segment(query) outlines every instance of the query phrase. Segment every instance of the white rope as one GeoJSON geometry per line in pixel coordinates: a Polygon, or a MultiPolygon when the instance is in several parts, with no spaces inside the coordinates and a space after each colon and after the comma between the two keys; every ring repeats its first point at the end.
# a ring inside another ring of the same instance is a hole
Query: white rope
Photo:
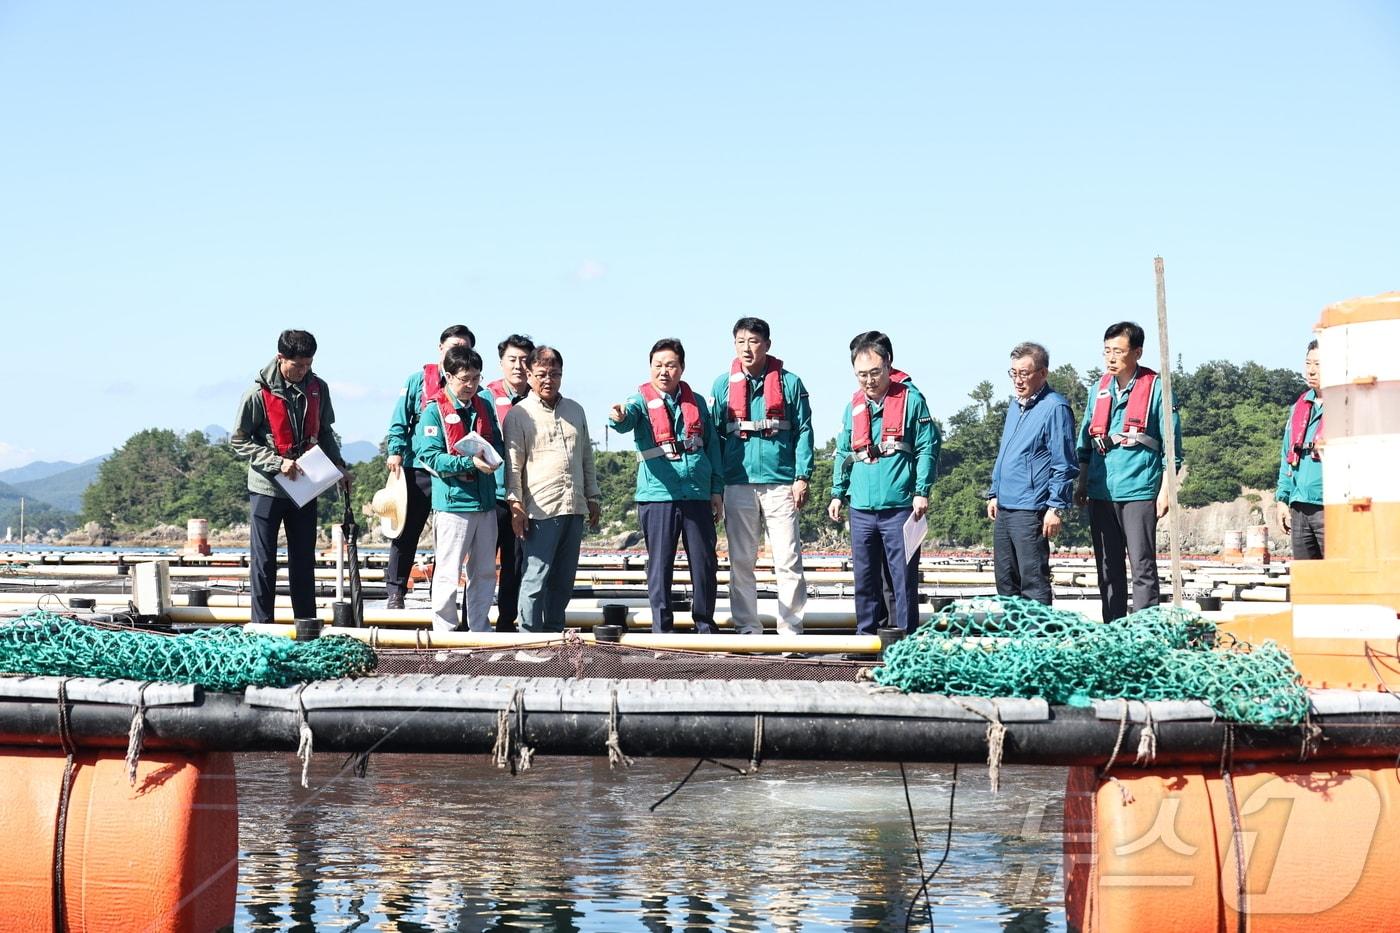
{"type": "Polygon", "coordinates": [[[618,729],[618,696],[616,687],[614,686],[611,697],[611,706],[608,724],[608,733],[606,744],[610,769],[615,769],[620,766],[629,768],[633,763],[633,759],[622,751],[618,729]]]}
{"type": "Polygon", "coordinates": [[[298,688],[296,694],[298,706],[299,724],[298,728],[299,740],[296,754],[302,763],[301,786],[309,789],[309,767],[312,759],[314,739],[309,723],[302,696],[307,684],[303,683],[298,688]]]}
{"type": "Polygon", "coordinates": [[[138,701],[133,710],[133,715],[128,735],[128,744],[125,759],[126,772],[130,786],[135,787],[139,762],[143,748],[145,725],[146,727],[144,695],[149,682],[143,682],[139,688],[138,701]]]}
{"type": "Polygon", "coordinates": [[[1149,705],[1144,701],[1145,720],[1141,732],[1136,755],[1135,764],[1148,765],[1155,761],[1157,749],[1157,738],[1153,720],[1149,705]]]}

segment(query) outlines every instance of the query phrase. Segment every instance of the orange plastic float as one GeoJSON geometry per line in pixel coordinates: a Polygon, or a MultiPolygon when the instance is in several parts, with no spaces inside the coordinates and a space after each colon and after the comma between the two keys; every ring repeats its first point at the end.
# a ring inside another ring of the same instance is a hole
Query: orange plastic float
{"type": "MultiPolygon", "coordinates": [[[[78,753],[63,836],[63,930],[210,931],[233,922],[237,880],[238,834],[237,789],[231,753],[147,753],[139,760],[135,785],[130,784],[122,752],[78,753]]],[[[55,831],[66,759],[61,749],[0,748],[0,839],[0,931],[59,930],[55,915],[55,831]]]]}
{"type": "Polygon", "coordinates": [[[1125,770],[1116,783],[1087,768],[1071,768],[1065,799],[1065,892],[1069,928],[1085,931],[1239,930],[1241,904],[1251,933],[1333,930],[1391,930],[1400,911],[1400,885],[1395,885],[1394,866],[1400,863],[1400,784],[1393,761],[1380,762],[1315,762],[1292,765],[1236,765],[1232,772],[1237,835],[1228,792],[1218,768],[1125,770]]]}

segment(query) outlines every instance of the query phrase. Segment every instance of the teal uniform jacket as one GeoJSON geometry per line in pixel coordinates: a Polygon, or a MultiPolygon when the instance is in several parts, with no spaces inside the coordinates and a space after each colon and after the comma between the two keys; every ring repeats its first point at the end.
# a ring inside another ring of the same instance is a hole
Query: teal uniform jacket
{"type": "MultiPolygon", "coordinates": [[[[442,416],[435,402],[422,411],[414,441],[419,466],[432,472],[432,506],[434,510],[457,513],[490,511],[494,509],[496,501],[495,476],[481,473],[470,458],[448,452],[442,416]]],[[[474,405],[464,406],[447,390],[455,405],[456,412],[462,419],[467,432],[476,431],[484,436],[485,432],[478,424],[474,405]]],[[[505,450],[501,433],[493,408],[487,400],[486,407],[492,445],[504,460],[505,450]]]]}
{"type": "Polygon", "coordinates": [[[423,372],[421,367],[408,377],[394,406],[386,438],[386,455],[391,456],[400,456],[404,467],[411,468],[417,465],[414,444],[416,429],[420,419],[424,382],[423,372]]]}
{"type": "MultiPolygon", "coordinates": [[[[912,440],[913,454],[902,451],[881,456],[873,464],[852,458],[852,409],[849,403],[844,411],[842,429],[837,442],[833,479],[832,498],[848,499],[851,509],[871,510],[912,507],[914,496],[928,497],[936,475],[941,446],[941,437],[922,394],[910,389],[906,398],[904,437],[906,444],[912,440]]],[[[871,435],[877,440],[883,428],[883,403],[878,407],[866,400],[871,407],[871,435]]]]}
{"type": "MultiPolygon", "coordinates": [[[[726,372],[715,380],[711,396],[712,416],[720,434],[724,485],[767,484],[792,484],[796,479],[810,480],[814,464],[813,432],[808,394],[800,379],[784,368],[781,373],[784,408],[782,419],[790,423],[788,428],[778,430],[772,438],[752,432],[746,440],[737,432],[730,433],[726,428],[732,417],[729,407],[730,374],[726,372]]],[[[763,378],[746,377],[749,384],[749,420],[759,421],[767,417],[763,394],[763,378]]]]}
{"type": "MultiPolygon", "coordinates": [[[[1130,447],[1113,446],[1104,456],[1097,453],[1090,439],[1089,431],[1096,405],[1102,400],[1113,406],[1108,425],[1110,435],[1122,432],[1128,399],[1137,377],[1135,373],[1126,390],[1120,392],[1116,379],[1110,379],[1108,399],[1097,399],[1097,384],[1091,387],[1090,397],[1079,432],[1077,451],[1082,476],[1086,478],[1086,490],[1089,499],[1118,502],[1152,500],[1158,496],[1163,479],[1165,454],[1161,424],[1162,401],[1161,396],[1162,382],[1159,377],[1153,384],[1145,433],[1159,443],[1158,451],[1141,444],[1130,447]]],[[[1173,413],[1176,469],[1180,469],[1184,457],[1179,414],[1173,413]]]]}
{"type": "MultiPolygon", "coordinates": [[[[722,494],[724,484],[720,445],[713,419],[703,397],[696,395],[696,401],[702,428],[703,446],[697,451],[683,453],[679,460],[670,460],[663,456],[639,462],[636,481],[635,502],[653,502],[709,500],[710,496],[722,494]]],[[[629,396],[624,404],[624,415],[621,422],[607,421],[612,430],[623,434],[632,433],[637,452],[649,450],[657,446],[644,400],[639,392],[629,396]]],[[[677,438],[685,436],[680,407],[675,397],[662,394],[677,438]]]]}
{"type": "MultiPolygon", "coordinates": [[[[1275,498],[1280,503],[1324,504],[1322,463],[1309,455],[1302,456],[1297,467],[1290,466],[1288,462],[1292,406],[1285,421],[1280,454],[1280,467],[1275,498]]],[[[1309,389],[1306,396],[1314,403],[1304,437],[1305,447],[1313,444],[1322,421],[1322,401],[1314,390],[1309,389]]]]}

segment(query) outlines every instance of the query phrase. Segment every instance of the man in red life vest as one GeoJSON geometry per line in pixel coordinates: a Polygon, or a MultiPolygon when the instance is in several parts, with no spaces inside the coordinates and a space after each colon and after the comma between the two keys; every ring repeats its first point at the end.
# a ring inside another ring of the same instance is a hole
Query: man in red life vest
{"type": "Polygon", "coordinates": [[[671,591],[678,538],[683,536],[693,591],[692,612],[697,634],[718,633],[713,614],[717,588],[716,527],[723,516],[723,469],[719,439],[709,409],[681,378],[685,367],[685,351],[679,339],[667,338],[655,342],[649,355],[651,378],[624,402],[612,405],[608,422],[614,431],[633,434],[639,462],[635,496],[640,524],[648,551],[647,578],[654,633],[673,630],[671,591]]]}
{"type": "MultiPolygon", "coordinates": [[[[506,468],[504,464],[496,472],[496,500],[497,540],[499,573],[496,592],[497,614],[496,631],[513,632],[518,630],[519,596],[524,566],[524,555],[512,527],[512,514],[507,501],[506,468]]],[[[527,361],[536,346],[530,337],[513,333],[498,344],[498,354],[502,377],[489,383],[482,391],[494,407],[497,422],[504,426],[506,417],[515,405],[531,394],[527,361]]]]}
{"type": "Polygon", "coordinates": [[[317,498],[299,507],[273,478],[279,474],[294,479],[301,471],[295,460],[317,445],[344,474],[342,483],[348,495],[351,478],[332,427],[335,418],[327,384],[311,371],[317,344],[313,335],[303,330],[283,330],[278,339],[276,357],[257,375],[254,386],[241,399],[229,442],[235,453],[250,460],[247,481],[250,503],[250,584],[252,596],[251,622],[273,623],[276,591],[278,533],[285,527],[292,608],[296,618],[316,615],[314,570],[317,518],[317,498]]]}
{"type": "MultiPolygon", "coordinates": [[[[858,345],[869,343],[877,344],[884,350],[890,362],[891,371],[890,376],[891,382],[901,385],[917,394],[921,394],[909,374],[895,367],[893,363],[894,355],[891,338],[883,332],[876,330],[870,330],[856,335],[849,343],[849,349],[853,354],[858,345]]],[[[886,625],[895,612],[895,597],[890,569],[885,561],[884,551],[872,557],[878,557],[883,593],[882,601],[875,607],[873,623],[876,629],[886,625]]]]}
{"type": "Polygon", "coordinates": [[[503,460],[504,444],[490,399],[478,392],[482,362],[476,351],[460,346],[449,349],[443,359],[444,385],[423,411],[414,442],[421,465],[433,474],[432,499],[435,516],[435,569],[432,582],[433,624],[435,631],[450,631],[460,629],[457,602],[460,575],[467,579],[462,601],[467,627],[474,632],[490,631],[489,612],[494,593],[496,537],[494,470],[483,448],[474,451],[464,446],[474,432],[503,460]]]}
{"type": "Polygon", "coordinates": [[[728,370],[716,378],[712,391],[713,416],[721,437],[726,522],[731,572],[729,587],[732,615],[737,633],[763,633],[758,611],[755,570],[761,529],[766,527],[777,584],[777,631],[784,635],[801,635],[807,596],[799,530],[799,513],[807,498],[814,460],[810,405],[803,382],[768,352],[771,347],[769,324],[757,317],[744,317],[733,326],[736,356],[728,370]]]}
{"type": "Polygon", "coordinates": [[[436,362],[426,364],[408,377],[395,404],[386,439],[386,467],[391,475],[404,469],[407,494],[407,510],[399,537],[391,539],[385,577],[387,596],[386,608],[402,610],[409,577],[416,555],[419,539],[431,511],[431,474],[417,466],[413,443],[415,431],[423,410],[442,387],[441,362],[447,351],[454,346],[474,347],[474,334],[467,326],[459,324],[448,327],[441,332],[436,362]]]}
{"type": "Polygon", "coordinates": [[[828,518],[839,523],[843,504],[849,502],[857,628],[860,634],[876,634],[883,601],[879,566],[883,560],[893,580],[894,608],[888,624],[911,633],[918,625],[919,549],[906,549],[903,530],[906,523],[923,519],[928,509],[930,491],[936,475],[941,437],[922,395],[891,379],[891,361],[885,346],[874,340],[858,343],[852,353],[852,365],[859,387],[847,406],[837,444],[828,518]]]}
{"type": "Polygon", "coordinates": [[[1322,559],[1324,555],[1324,520],[1321,445],[1323,437],[1323,403],[1320,394],[1320,366],[1317,340],[1308,343],[1304,372],[1308,388],[1295,400],[1284,428],[1276,496],[1279,522],[1282,530],[1290,535],[1294,560],[1322,559]]]}
{"type": "MultiPolygon", "coordinates": [[[[1091,534],[1099,582],[1103,621],[1113,621],[1128,614],[1128,589],[1124,554],[1132,565],[1132,611],[1158,604],[1160,589],[1156,558],[1156,525],[1169,508],[1163,485],[1165,462],[1161,385],[1155,372],[1139,365],[1145,341],[1144,330],[1134,322],[1121,322],[1108,327],[1104,336],[1105,373],[1090,395],[1076,446],[1080,470],[1074,493],[1077,506],[1089,505],[1091,534]]],[[[1180,469],[1183,451],[1178,415],[1171,415],[1175,439],[1175,469],[1180,469]]]]}

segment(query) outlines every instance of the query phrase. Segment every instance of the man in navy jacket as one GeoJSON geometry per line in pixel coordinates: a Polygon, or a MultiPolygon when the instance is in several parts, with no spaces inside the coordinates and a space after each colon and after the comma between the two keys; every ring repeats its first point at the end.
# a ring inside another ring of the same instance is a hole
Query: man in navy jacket
{"type": "Polygon", "coordinates": [[[1009,374],[1016,394],[1008,411],[988,494],[987,516],[995,522],[994,543],[996,581],[999,596],[1023,596],[1049,605],[1053,600],[1049,562],[1049,542],[1062,526],[1061,510],[1070,508],[1074,481],[1079,471],[1073,413],[1066,398],[1048,387],[1048,351],[1037,343],[1023,342],[1011,349],[1009,374]]]}

